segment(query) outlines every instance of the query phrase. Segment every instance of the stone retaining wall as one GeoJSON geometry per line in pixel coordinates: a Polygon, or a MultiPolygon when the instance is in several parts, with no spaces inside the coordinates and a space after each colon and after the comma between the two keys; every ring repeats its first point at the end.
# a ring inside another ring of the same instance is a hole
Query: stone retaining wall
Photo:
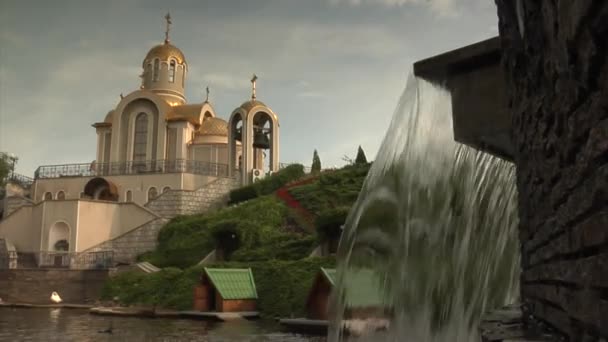
{"type": "Polygon", "coordinates": [[[162,217],[170,218],[180,215],[188,215],[202,213],[225,206],[228,201],[229,192],[239,185],[238,180],[231,178],[220,178],[194,191],[182,190],[170,190],[162,194],[157,198],[149,202],[144,206],[162,217]]]}
{"type": "Polygon", "coordinates": [[[110,250],[114,251],[114,263],[120,263],[131,264],[135,262],[138,255],[155,249],[158,242],[158,234],[160,230],[169,220],[164,218],[158,218],[128,232],[114,239],[106,241],[85,251],[88,252],[105,251],[110,250]]]}
{"type": "Polygon", "coordinates": [[[51,304],[50,297],[52,292],[56,291],[65,303],[92,303],[100,297],[104,283],[108,277],[108,270],[77,270],[55,269],[14,269],[12,270],[0,270],[0,298],[6,302],[41,304],[51,304]]]}
{"type": "Polygon", "coordinates": [[[9,216],[9,215],[21,207],[27,205],[32,205],[34,202],[30,199],[24,197],[18,196],[10,196],[12,197],[7,197],[3,200],[5,201],[4,206],[4,210],[3,217],[5,218],[9,216]]]}

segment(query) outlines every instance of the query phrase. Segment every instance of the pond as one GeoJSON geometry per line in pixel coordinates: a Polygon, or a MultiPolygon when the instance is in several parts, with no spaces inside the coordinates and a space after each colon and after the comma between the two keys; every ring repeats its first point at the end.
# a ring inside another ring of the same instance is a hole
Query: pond
{"type": "Polygon", "coordinates": [[[220,323],[194,320],[182,320],[114,317],[91,315],[85,310],[67,309],[0,308],[0,341],[76,341],[80,342],[95,341],[128,341],[132,342],[145,341],[191,341],[230,342],[234,341],[253,342],[261,341],[268,342],[280,341],[291,342],[325,342],[327,338],[307,336],[282,332],[279,326],[274,322],[259,320],[255,321],[237,320],[220,323]],[[99,332],[109,328],[112,327],[112,334],[99,332]]]}

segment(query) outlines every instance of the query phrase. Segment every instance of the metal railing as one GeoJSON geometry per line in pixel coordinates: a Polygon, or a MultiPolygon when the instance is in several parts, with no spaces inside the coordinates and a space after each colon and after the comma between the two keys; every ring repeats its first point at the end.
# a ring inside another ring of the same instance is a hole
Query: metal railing
{"type": "Polygon", "coordinates": [[[51,267],[77,269],[106,269],[113,266],[113,251],[83,252],[85,253],[52,251],[43,251],[36,253],[36,256],[38,267],[51,267]]]}
{"type": "Polygon", "coordinates": [[[3,251],[0,255],[0,269],[13,269],[17,268],[17,264],[18,256],[16,251],[13,251],[9,250],[7,251],[3,251]]]}
{"type": "Polygon", "coordinates": [[[223,177],[228,177],[228,164],[222,164],[191,160],[177,159],[179,160],[128,161],[124,162],[71,164],[59,165],[42,166],[37,169],[35,173],[35,179],[42,179],[66,177],[116,176],[121,175],[135,175],[148,174],[171,173],[187,173],[223,177]]]}
{"type": "Polygon", "coordinates": [[[26,189],[30,188],[34,181],[34,179],[21,174],[15,173],[10,174],[6,179],[6,182],[17,184],[26,189]]]}

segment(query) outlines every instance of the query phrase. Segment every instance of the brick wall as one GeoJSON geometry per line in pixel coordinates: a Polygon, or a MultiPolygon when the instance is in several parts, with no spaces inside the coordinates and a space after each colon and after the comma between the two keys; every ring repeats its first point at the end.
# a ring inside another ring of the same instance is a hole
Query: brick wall
{"type": "Polygon", "coordinates": [[[230,191],[239,185],[238,180],[231,178],[220,178],[194,191],[182,190],[170,190],[162,194],[157,198],[149,202],[145,206],[160,216],[169,218],[181,215],[188,215],[200,213],[225,206],[228,200],[228,196],[230,191]]]}
{"type": "Polygon", "coordinates": [[[510,109],[513,116],[513,134],[516,151],[517,179],[519,194],[520,233],[522,256],[522,295],[526,324],[533,325],[540,321],[554,329],[571,341],[597,341],[600,337],[608,338],[608,38],[608,2],[603,0],[551,1],[521,1],[523,11],[518,11],[515,0],[497,0],[503,53],[503,66],[506,72],[510,109]],[[518,18],[523,18],[524,31],[520,32],[518,18]]]}
{"type": "Polygon", "coordinates": [[[45,304],[51,304],[50,297],[52,292],[56,291],[65,303],[91,303],[99,298],[105,281],[108,277],[108,270],[75,270],[53,269],[15,269],[13,270],[0,270],[0,297],[4,302],[45,304]]]}

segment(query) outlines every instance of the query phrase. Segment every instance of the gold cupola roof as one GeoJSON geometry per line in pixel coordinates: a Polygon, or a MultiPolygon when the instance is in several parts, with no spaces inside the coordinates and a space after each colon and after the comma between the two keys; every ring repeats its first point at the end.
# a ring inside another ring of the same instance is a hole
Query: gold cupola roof
{"type": "Polygon", "coordinates": [[[171,59],[171,58],[175,59],[178,64],[185,64],[185,57],[183,53],[180,49],[173,45],[168,42],[164,43],[156,46],[151,49],[147,54],[144,60],[144,66],[147,62],[157,58],[161,60],[161,61],[165,61],[171,59]]]}
{"type": "Polygon", "coordinates": [[[185,57],[182,51],[178,48],[170,43],[169,35],[171,22],[171,17],[169,13],[165,16],[166,22],[166,27],[165,38],[164,43],[154,46],[147,54],[144,60],[143,65],[145,66],[146,62],[158,58],[164,61],[174,58],[178,64],[183,64],[186,62],[185,57]]]}
{"type": "Polygon", "coordinates": [[[214,117],[206,117],[201,125],[201,126],[197,132],[196,131],[197,135],[207,135],[224,136],[228,136],[228,123],[224,120],[220,118],[214,117]]]}

